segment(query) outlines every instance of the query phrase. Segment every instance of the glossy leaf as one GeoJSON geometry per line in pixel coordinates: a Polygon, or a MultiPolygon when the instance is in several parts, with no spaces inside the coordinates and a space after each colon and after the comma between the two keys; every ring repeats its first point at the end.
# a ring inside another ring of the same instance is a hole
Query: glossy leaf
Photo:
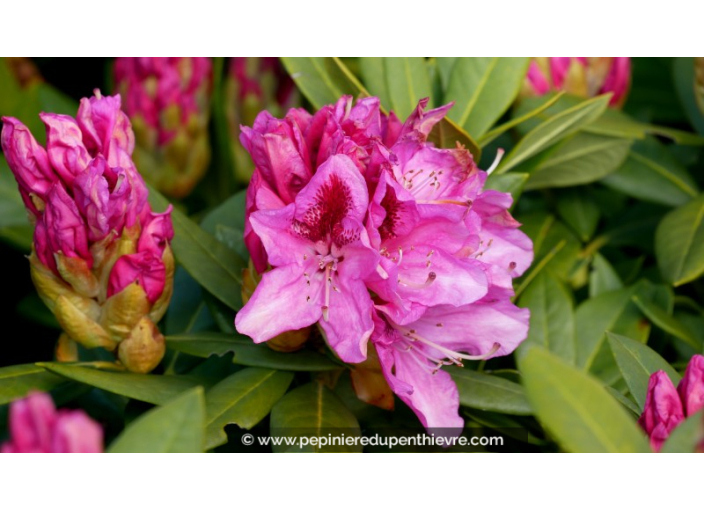
{"type": "Polygon", "coordinates": [[[165,339],[168,347],[177,351],[199,357],[220,356],[230,352],[234,353],[233,363],[248,366],[295,371],[322,371],[339,369],[343,366],[336,363],[319,353],[306,349],[291,353],[284,353],[273,350],[263,344],[254,344],[250,338],[235,334],[229,334],[203,332],[199,333],[169,336],[165,339]]]}
{"type": "Polygon", "coordinates": [[[205,449],[211,449],[227,442],[227,437],[223,429],[227,424],[235,424],[244,429],[250,429],[268,415],[274,405],[285,393],[293,378],[293,373],[259,368],[247,368],[237,372],[226,378],[211,388],[205,395],[206,403],[206,432],[205,449]]]}
{"type": "Polygon", "coordinates": [[[585,101],[558,114],[541,123],[525,135],[505,158],[497,170],[501,174],[507,171],[563,138],[592,122],[604,112],[608,104],[609,96],[600,96],[595,98],[585,101]]]}
{"type": "Polygon", "coordinates": [[[37,364],[54,373],[69,379],[96,387],[106,391],[138,400],[158,405],[162,405],[181,393],[198,385],[197,381],[184,376],[141,374],[122,372],[105,371],[83,366],[52,362],[37,364]]]}
{"type": "Polygon", "coordinates": [[[647,392],[650,375],[659,370],[664,370],[676,386],[679,382],[680,376],[660,355],[646,345],[626,337],[608,332],[607,335],[609,344],[622,375],[631,393],[639,406],[640,412],[644,408],[647,392]]]}
{"type": "Polygon", "coordinates": [[[454,367],[450,367],[445,370],[450,373],[458,388],[460,397],[460,404],[467,407],[488,411],[492,411],[514,415],[531,415],[531,410],[522,387],[518,384],[503,378],[476,371],[454,367]]]}
{"type": "Polygon", "coordinates": [[[538,189],[554,187],[564,187],[590,183],[601,179],[618,169],[626,158],[631,144],[631,140],[584,133],[580,133],[562,143],[530,169],[530,175],[525,189],[538,189]]]}
{"type": "Polygon", "coordinates": [[[631,152],[619,169],[605,178],[602,182],[611,188],[633,197],[669,206],[677,206],[685,203],[698,195],[698,189],[696,184],[685,168],[681,165],[666,147],[652,138],[635,142],[631,152]]]}
{"type": "MultiPolygon", "coordinates": [[[[246,265],[244,260],[234,252],[221,243],[178,210],[174,209],[171,214],[175,233],[172,243],[172,249],[177,260],[189,273],[199,283],[212,294],[235,311],[242,307],[241,289],[241,271],[246,265]]],[[[149,197],[152,207],[157,211],[164,211],[168,205],[168,201],[151,186],[149,197]]]]}
{"type": "Polygon", "coordinates": [[[565,450],[573,452],[649,452],[650,448],[644,434],[629,414],[605,389],[599,382],[580,370],[569,365],[544,349],[534,346],[520,361],[526,393],[537,418],[557,439],[559,443],[565,450]]]}
{"type": "Polygon", "coordinates": [[[668,214],[662,220],[658,226],[655,237],[655,250],[659,268],[666,281],[676,286],[687,283],[699,277],[704,271],[704,197],[700,196],[668,214]]]}
{"type": "Polygon", "coordinates": [[[356,95],[360,94],[360,84],[350,79],[348,74],[341,69],[339,60],[329,57],[282,57],[281,60],[296,85],[316,109],[328,104],[334,103],[345,94],[356,95]]]}
{"type": "Polygon", "coordinates": [[[575,358],[575,331],[573,298],[570,291],[554,276],[548,271],[542,271],[531,283],[522,294],[518,304],[521,307],[526,307],[530,309],[530,328],[524,345],[538,345],[547,349],[573,365],[575,358]]]}
{"type": "Polygon", "coordinates": [[[640,296],[633,296],[633,301],[645,316],[653,322],[658,327],[682,340],[696,350],[700,350],[702,346],[701,342],[688,328],[660,306],[653,302],[640,296]]]}
{"type": "Polygon", "coordinates": [[[523,190],[525,183],[529,176],[527,173],[511,172],[512,173],[498,175],[492,174],[488,177],[485,185],[485,189],[490,189],[511,194],[515,204],[518,200],[523,190]]]}
{"type": "MultiPolygon", "coordinates": [[[[312,382],[286,394],[273,408],[270,421],[271,435],[275,437],[326,437],[330,434],[339,435],[344,433],[346,437],[361,435],[360,427],[355,417],[344,405],[335,394],[326,387],[316,382],[312,382]]],[[[361,445],[346,446],[337,446],[314,447],[314,452],[358,452],[362,449],[361,445]]],[[[300,451],[297,447],[282,445],[273,447],[275,452],[292,451],[300,451]]]]}
{"type": "Polygon", "coordinates": [[[582,188],[578,190],[567,190],[560,195],[557,202],[557,210],[564,221],[580,236],[581,240],[585,242],[592,238],[596,230],[600,217],[600,210],[598,206],[582,188]]]}
{"type": "Polygon", "coordinates": [[[596,253],[592,262],[592,270],[589,279],[589,297],[592,298],[609,291],[617,290],[623,288],[623,284],[618,274],[607,260],[601,254],[596,253]]]}
{"type": "Polygon", "coordinates": [[[641,338],[642,317],[631,299],[634,293],[634,288],[627,288],[599,294],[595,297],[582,302],[576,309],[575,320],[577,339],[576,360],[577,366],[587,368],[591,366],[605,340],[606,332],[609,331],[636,338],[641,338]]]}
{"type": "Polygon", "coordinates": [[[445,101],[455,101],[455,105],[448,115],[475,138],[482,136],[496,122],[512,103],[517,95],[524,81],[530,59],[525,57],[513,58],[489,57],[460,57],[454,63],[445,96],[445,101]]]}
{"type": "Polygon", "coordinates": [[[49,391],[67,380],[62,377],[48,371],[41,367],[31,364],[25,364],[0,368],[0,405],[25,397],[31,391],[49,391]]]}
{"type": "Polygon", "coordinates": [[[204,439],[204,426],[205,408],[203,388],[197,387],[182,394],[170,400],[162,406],[148,411],[128,426],[126,430],[113,442],[108,450],[109,453],[199,453],[203,451],[204,439]]]}
{"type": "Polygon", "coordinates": [[[404,119],[412,112],[417,105],[419,100],[432,95],[430,78],[425,57],[383,57],[383,67],[391,108],[399,118],[404,119]]]}

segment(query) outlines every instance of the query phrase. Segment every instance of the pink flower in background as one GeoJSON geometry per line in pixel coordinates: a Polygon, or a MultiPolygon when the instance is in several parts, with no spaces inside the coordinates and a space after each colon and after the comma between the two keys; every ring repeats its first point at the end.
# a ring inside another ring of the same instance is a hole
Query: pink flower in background
{"type": "MultiPolygon", "coordinates": [[[[440,369],[446,365],[510,354],[527,336],[529,312],[512,305],[512,278],[520,276],[533,260],[532,244],[508,211],[512,201],[510,194],[482,190],[488,174],[477,167],[470,152],[463,148],[441,149],[426,141],[432,129],[444,117],[451,104],[425,112],[426,98],[405,122],[381,112],[378,98],[370,97],[355,102],[345,96],[334,105],[324,106],[313,116],[302,110],[290,110],[282,120],[262,111],[251,128],[243,127],[241,139],[256,165],[247,196],[245,240],[257,271],[265,273],[247,305],[238,313],[235,323],[238,331],[261,343],[279,334],[317,323],[330,346],[344,362],[360,363],[366,359],[369,340],[377,350],[380,369],[394,393],[409,405],[428,429],[462,427],[457,389],[449,375],[440,369]]],[[[376,399],[384,391],[369,392],[363,376],[372,370],[359,370],[353,379],[360,387],[360,398],[376,399]]]]}
{"type": "Polygon", "coordinates": [[[47,113],[40,114],[47,131],[47,148],[40,147],[22,122],[13,118],[3,118],[2,147],[35,227],[33,249],[30,259],[31,274],[40,296],[57,318],[65,333],[64,342],[78,342],[89,348],[100,347],[118,351],[119,359],[131,370],[143,372],[152,370],[164,355],[164,342],[156,327],[147,329],[158,334],[148,342],[149,350],[143,345],[145,326],[142,317],[154,324],[163,316],[171,296],[174,264],[169,245],[173,235],[169,210],[160,214],[153,213],[147,201],[148,191],[131,158],[135,140],[128,117],[120,110],[120,96],[104,97],[97,90],[95,97],[82,99],[76,117],[47,113]],[[141,339],[139,348],[126,341],[135,335],[141,339]]]}
{"type": "Polygon", "coordinates": [[[670,379],[664,371],[660,370],[650,376],[644,410],[639,420],[639,424],[647,432],[653,449],[658,452],[670,434],[685,418],[694,414],[704,407],[704,356],[695,354],[689,362],[683,378],[676,389],[670,379]]]}
{"type": "Polygon", "coordinates": [[[531,63],[528,69],[526,95],[542,95],[552,91],[558,91],[563,90],[569,93],[583,97],[591,97],[610,92],[614,93],[609,104],[613,106],[620,106],[624,103],[630,87],[631,77],[631,65],[629,57],[535,57],[531,63]]]}
{"type": "Polygon", "coordinates": [[[117,91],[124,97],[124,107],[132,122],[136,138],[135,160],[141,172],[149,182],[168,195],[178,197],[186,196],[204,175],[210,160],[210,149],[207,129],[209,118],[212,81],[212,65],[209,58],[201,57],[143,57],[137,58],[121,57],[116,60],[114,72],[117,91]]]}
{"type": "Polygon", "coordinates": [[[56,410],[49,394],[34,392],[24,399],[13,402],[10,406],[9,417],[10,440],[0,446],[0,453],[103,453],[103,432],[101,427],[82,410],[56,410]]]}

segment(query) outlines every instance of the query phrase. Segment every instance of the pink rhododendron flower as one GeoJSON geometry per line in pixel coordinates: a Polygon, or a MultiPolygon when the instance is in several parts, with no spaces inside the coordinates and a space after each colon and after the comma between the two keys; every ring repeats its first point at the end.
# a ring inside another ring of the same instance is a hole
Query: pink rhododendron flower
{"type": "Polygon", "coordinates": [[[444,117],[451,104],[425,112],[426,98],[405,122],[381,112],[378,98],[365,98],[353,103],[352,97],[343,97],[334,105],[325,106],[312,116],[300,109],[290,110],[282,120],[262,111],[251,128],[243,127],[241,139],[256,165],[247,196],[245,240],[255,266],[263,278],[235,322],[238,331],[262,343],[281,333],[318,323],[331,347],[344,362],[359,363],[366,359],[370,341],[379,357],[352,377],[362,399],[390,405],[378,385],[377,365],[395,394],[410,406],[428,429],[461,427],[458,390],[448,374],[439,369],[446,365],[510,354],[527,336],[529,312],[512,305],[512,278],[520,276],[533,260],[532,244],[508,211],[512,201],[510,194],[483,190],[487,174],[477,167],[470,152],[462,147],[444,149],[427,142],[431,130],[444,117]],[[375,378],[367,384],[365,374],[375,378]]]}
{"type": "Polygon", "coordinates": [[[583,97],[591,97],[610,92],[614,93],[609,103],[613,106],[620,106],[624,103],[630,87],[631,77],[631,65],[629,57],[535,57],[530,65],[526,79],[525,95],[542,95],[552,91],[558,91],[563,90],[569,93],[583,97]]]}
{"type": "Polygon", "coordinates": [[[65,332],[62,342],[78,342],[89,348],[100,347],[117,351],[121,360],[131,370],[148,371],[158,364],[164,351],[163,337],[159,334],[152,339],[158,353],[146,362],[143,356],[138,363],[131,353],[141,350],[124,341],[146,329],[140,318],[145,315],[155,325],[165,311],[171,295],[174,264],[169,245],[173,235],[169,210],[160,214],[153,213],[147,201],[147,189],[131,158],[134,147],[134,137],[129,120],[120,109],[120,96],[104,97],[97,91],[95,97],[82,99],[76,118],[46,112],[40,115],[47,132],[47,148],[40,147],[21,121],[13,118],[3,118],[2,147],[35,227],[33,249],[30,259],[33,280],[40,296],[55,315],[65,332]]]}
{"type": "Polygon", "coordinates": [[[24,399],[13,402],[10,406],[9,417],[10,440],[0,446],[0,453],[103,453],[103,432],[101,427],[82,410],[56,410],[51,398],[48,394],[33,392],[24,399]]]}
{"type": "Polygon", "coordinates": [[[644,410],[638,422],[649,436],[651,445],[655,451],[659,451],[670,434],[685,418],[694,414],[704,407],[704,356],[695,354],[689,362],[683,378],[676,389],[670,379],[664,371],[660,370],[650,376],[644,410]]]}

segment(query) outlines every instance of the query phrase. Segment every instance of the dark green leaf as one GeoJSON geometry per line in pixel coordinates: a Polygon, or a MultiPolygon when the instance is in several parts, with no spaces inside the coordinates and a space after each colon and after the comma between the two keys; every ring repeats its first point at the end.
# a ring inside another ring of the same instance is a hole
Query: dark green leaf
{"type": "Polygon", "coordinates": [[[653,322],[657,326],[663,330],[682,340],[695,349],[700,351],[702,344],[692,332],[688,328],[669,313],[655,303],[640,296],[632,296],[633,301],[645,316],[653,322]]]}
{"type": "Polygon", "coordinates": [[[526,185],[526,189],[536,189],[573,186],[597,181],[619,168],[627,156],[632,141],[626,139],[609,137],[585,133],[579,133],[559,145],[530,169],[530,176],[526,185]]]}
{"type": "Polygon", "coordinates": [[[199,453],[203,451],[205,406],[203,390],[200,386],[182,394],[170,400],[162,406],[151,410],[141,416],[130,425],[110,446],[108,453],[199,453]]]}
{"type": "Polygon", "coordinates": [[[457,385],[459,392],[461,405],[486,411],[492,411],[514,415],[531,415],[531,410],[522,387],[518,384],[499,377],[467,369],[453,367],[446,369],[450,374],[457,385]]]}
{"type": "Polygon", "coordinates": [[[507,171],[565,137],[592,122],[604,112],[608,104],[609,96],[600,96],[580,103],[561,112],[538,125],[524,136],[504,159],[496,172],[503,173],[507,171]]]}
{"type": "Polygon", "coordinates": [[[704,197],[700,196],[673,211],[664,217],[658,226],[655,237],[655,249],[659,268],[666,281],[676,286],[687,283],[699,277],[704,271],[704,226],[702,222],[704,218],[704,197]]]}
{"type": "Polygon", "coordinates": [[[528,307],[531,311],[529,332],[524,344],[527,346],[533,344],[542,346],[559,356],[573,365],[575,358],[575,332],[573,298],[570,291],[556,278],[548,271],[542,271],[531,283],[522,294],[519,303],[519,307],[528,307]]]}
{"type": "MultiPolygon", "coordinates": [[[[281,398],[274,407],[271,414],[271,437],[326,437],[330,434],[340,435],[344,433],[346,437],[361,435],[360,427],[355,417],[344,405],[335,394],[321,384],[314,382],[300,387],[281,398]]],[[[315,447],[314,452],[358,452],[362,449],[361,445],[346,446],[335,446],[315,447]]],[[[274,452],[291,451],[298,451],[298,448],[283,445],[279,446],[274,445],[274,452]]]]}
{"type": "Polygon", "coordinates": [[[114,393],[138,400],[158,405],[164,404],[176,396],[197,386],[197,381],[183,376],[139,374],[124,372],[112,372],[77,365],[49,362],[37,364],[58,375],[114,393]]]}
{"type": "Polygon", "coordinates": [[[168,336],[166,341],[169,348],[195,356],[206,357],[213,355],[221,356],[229,352],[234,352],[233,362],[241,365],[292,371],[322,371],[339,369],[343,366],[338,364],[319,353],[306,349],[292,353],[277,352],[262,344],[254,344],[251,339],[241,335],[201,332],[203,333],[168,336]]]}
{"type": "Polygon", "coordinates": [[[17,399],[25,397],[31,391],[49,391],[65,381],[65,379],[42,368],[33,364],[25,364],[0,368],[0,405],[5,404],[17,399]]]}
{"type": "Polygon", "coordinates": [[[223,380],[209,390],[206,394],[206,436],[205,449],[211,449],[227,442],[227,437],[223,429],[227,424],[235,424],[244,429],[250,429],[268,415],[273,406],[285,393],[293,378],[293,373],[259,368],[247,368],[237,372],[223,380]]]}
{"type": "Polygon", "coordinates": [[[615,359],[630,391],[639,406],[640,411],[644,409],[649,378],[655,371],[664,370],[676,386],[681,377],[661,356],[646,345],[626,337],[607,332],[608,340],[615,359]]]}
{"type": "Polygon", "coordinates": [[[600,216],[600,210],[597,204],[587,195],[583,189],[575,189],[573,190],[566,190],[559,195],[557,203],[557,209],[563,219],[580,237],[585,242],[589,240],[594,235],[600,216]]]}
{"type": "Polygon", "coordinates": [[[605,258],[601,254],[596,253],[592,262],[592,269],[589,280],[589,297],[592,298],[609,291],[617,290],[623,288],[623,284],[618,274],[605,258]]]}

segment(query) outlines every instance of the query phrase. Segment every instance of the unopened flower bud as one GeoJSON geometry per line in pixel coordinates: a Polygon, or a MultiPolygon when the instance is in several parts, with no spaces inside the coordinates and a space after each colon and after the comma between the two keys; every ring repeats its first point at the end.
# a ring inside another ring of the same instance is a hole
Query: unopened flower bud
{"type": "Polygon", "coordinates": [[[125,109],[132,120],[137,142],[134,158],[141,172],[149,182],[167,195],[181,197],[188,195],[204,174],[210,161],[210,152],[208,138],[209,107],[211,88],[211,61],[207,58],[118,58],[115,64],[116,89],[125,97],[125,109]]]}
{"type": "Polygon", "coordinates": [[[590,97],[610,92],[614,93],[609,105],[619,107],[625,102],[630,85],[631,77],[630,58],[626,57],[536,57],[532,61],[528,71],[523,95],[542,95],[552,91],[562,91],[582,97],[590,97]]]}
{"type": "Polygon", "coordinates": [[[153,213],[147,201],[147,189],[131,159],[134,141],[129,121],[120,109],[120,96],[103,97],[97,91],[95,97],[82,100],[76,120],[65,115],[41,114],[47,130],[47,151],[38,145],[26,128],[15,119],[3,118],[2,145],[35,224],[33,251],[29,257],[32,279],[41,299],[55,315],[63,330],[57,349],[58,360],[75,360],[77,356],[76,342],[87,348],[100,347],[115,352],[129,370],[144,372],[152,370],[160,361],[164,353],[164,341],[156,325],[165,312],[172,294],[174,259],[169,244],[174,234],[170,217],[171,207],[164,213],[153,213]]]}

